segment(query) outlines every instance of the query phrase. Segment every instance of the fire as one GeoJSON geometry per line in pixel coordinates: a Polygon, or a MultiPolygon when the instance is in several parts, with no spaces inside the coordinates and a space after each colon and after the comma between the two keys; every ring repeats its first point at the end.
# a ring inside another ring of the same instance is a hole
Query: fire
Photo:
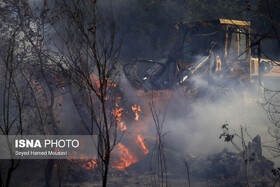
{"type": "Polygon", "coordinates": [[[84,168],[88,170],[94,170],[94,169],[97,164],[96,160],[93,159],[91,160],[82,166],[82,168],[84,168]]]}
{"type": "MultiPolygon", "coordinates": [[[[96,165],[97,167],[97,161],[96,157],[95,159],[78,159],[79,154],[77,152],[73,151],[71,155],[71,157],[75,156],[77,158],[75,159],[68,158],[67,160],[71,162],[75,163],[81,167],[82,168],[87,169],[85,170],[90,170],[94,171],[95,167],[96,165]]],[[[81,154],[80,156],[82,157],[86,157],[86,155],[81,154]]]]}
{"type": "Polygon", "coordinates": [[[115,108],[117,109],[113,109],[112,114],[115,115],[118,126],[119,126],[121,131],[125,131],[127,128],[125,124],[124,123],[121,118],[122,118],[122,116],[123,108],[115,108]]]}
{"type": "Polygon", "coordinates": [[[122,121],[118,124],[120,127],[121,131],[123,131],[127,130],[127,128],[123,121],[122,121]]]}
{"type": "Polygon", "coordinates": [[[135,104],[130,108],[133,110],[135,114],[135,119],[136,121],[139,120],[139,114],[142,112],[140,106],[136,107],[138,106],[135,104]]]}
{"type": "MultiPolygon", "coordinates": [[[[78,159],[78,155],[79,157],[78,153],[74,151],[73,151],[71,155],[71,157],[75,156],[77,158],[75,159],[68,158],[67,160],[73,163],[75,163],[81,167],[82,168],[87,169],[85,170],[90,170],[94,171],[95,170],[95,166],[97,166],[97,161],[96,157],[95,159],[78,159]]],[[[79,156],[86,157],[85,155],[82,154],[79,156]]]]}
{"type": "Polygon", "coordinates": [[[92,82],[94,85],[95,86],[98,88],[102,87],[101,86],[100,83],[102,84],[106,83],[108,88],[112,87],[116,87],[116,84],[111,81],[106,77],[104,80],[100,80],[96,75],[91,75],[90,78],[92,82]]]}
{"type": "Polygon", "coordinates": [[[120,170],[124,170],[127,167],[134,163],[139,161],[137,157],[133,156],[129,151],[128,148],[123,145],[124,144],[119,143],[117,149],[117,150],[121,155],[121,156],[120,160],[115,161],[112,167],[120,170]]]}
{"type": "Polygon", "coordinates": [[[139,143],[140,144],[142,149],[143,149],[144,154],[146,155],[150,152],[149,151],[143,141],[143,139],[140,134],[139,134],[137,138],[137,143],[139,143]]]}

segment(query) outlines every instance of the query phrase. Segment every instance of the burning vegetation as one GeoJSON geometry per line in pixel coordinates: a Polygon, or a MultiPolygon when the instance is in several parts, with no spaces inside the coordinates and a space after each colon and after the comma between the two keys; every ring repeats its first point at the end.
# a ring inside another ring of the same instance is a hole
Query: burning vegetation
{"type": "Polygon", "coordinates": [[[127,128],[123,121],[122,122],[122,118],[123,108],[116,108],[114,109],[113,109],[112,113],[116,118],[117,123],[119,128],[120,128],[121,131],[123,131],[127,130],[127,128]]]}
{"type": "Polygon", "coordinates": [[[241,186],[277,186],[279,182],[279,168],[280,89],[279,34],[280,29],[279,2],[275,0],[262,1],[257,0],[253,3],[246,3],[246,9],[241,1],[192,2],[186,1],[145,1],[137,0],[108,4],[104,1],[96,0],[73,1],[61,0],[50,1],[0,0],[0,135],[15,135],[19,136],[27,134],[56,135],[73,134],[98,136],[95,146],[98,155],[93,159],[80,159],[81,155],[75,155],[78,159],[52,160],[25,160],[0,160],[0,186],[82,186],[87,184],[121,186],[136,184],[142,186],[191,186],[191,182],[202,186],[211,185],[230,186],[234,184],[241,186]],[[220,137],[226,142],[218,141],[220,126],[229,121],[234,132],[230,132],[227,124],[222,126],[223,132],[220,137]],[[239,20],[217,18],[216,14],[226,18],[238,17],[239,20]],[[124,16],[116,17],[121,9],[124,16]],[[239,124],[247,124],[244,128],[239,129],[239,124]],[[127,39],[120,37],[126,33],[127,39]],[[229,149],[228,142],[232,145],[229,149]]]}
{"type": "Polygon", "coordinates": [[[91,160],[84,160],[84,162],[86,162],[83,166],[82,164],[82,168],[86,169],[87,170],[95,170],[96,164],[97,166],[97,161],[93,159],[91,160]]]}
{"type": "Polygon", "coordinates": [[[137,157],[132,153],[128,150],[128,148],[123,145],[124,144],[119,143],[117,148],[116,151],[120,154],[120,158],[117,160],[113,160],[113,164],[112,167],[121,170],[123,170],[128,167],[132,164],[137,162],[139,161],[137,157]]]}
{"type": "Polygon", "coordinates": [[[142,136],[139,134],[137,137],[137,142],[140,144],[143,151],[146,156],[149,152],[149,151],[144,143],[142,136]]]}
{"type": "Polygon", "coordinates": [[[141,112],[141,108],[139,105],[138,108],[136,104],[131,107],[131,108],[135,114],[135,120],[138,121],[139,120],[139,116],[142,111],[141,112]]]}

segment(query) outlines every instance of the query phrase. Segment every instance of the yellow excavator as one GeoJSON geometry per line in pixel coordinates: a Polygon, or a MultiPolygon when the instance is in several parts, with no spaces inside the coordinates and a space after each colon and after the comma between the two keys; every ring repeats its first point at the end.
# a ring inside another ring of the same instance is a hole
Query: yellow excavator
{"type": "Polygon", "coordinates": [[[264,87],[273,85],[280,85],[280,63],[272,59],[267,58],[263,58],[262,50],[260,44],[264,37],[260,39],[252,39],[253,34],[250,28],[250,22],[225,19],[220,19],[212,21],[200,21],[191,23],[187,23],[183,21],[176,23],[178,36],[173,48],[168,57],[158,61],[143,59],[138,59],[133,63],[124,65],[124,71],[132,85],[139,89],[148,91],[151,90],[160,90],[171,89],[179,86],[186,87],[186,92],[197,86],[193,82],[199,79],[206,81],[208,86],[215,86],[218,88],[229,88],[240,91],[248,98],[252,95],[256,95],[261,93],[264,87]],[[253,58],[252,51],[256,51],[253,58]]]}

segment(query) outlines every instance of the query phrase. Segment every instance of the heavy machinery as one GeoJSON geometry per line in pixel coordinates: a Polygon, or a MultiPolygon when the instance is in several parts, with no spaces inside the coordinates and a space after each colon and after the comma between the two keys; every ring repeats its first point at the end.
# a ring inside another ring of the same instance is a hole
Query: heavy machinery
{"type": "Polygon", "coordinates": [[[168,57],[159,61],[155,61],[144,59],[138,59],[133,63],[124,65],[124,71],[129,80],[136,88],[144,90],[158,90],[171,89],[178,86],[186,87],[186,91],[192,89],[194,80],[199,78],[206,80],[208,85],[214,85],[220,88],[229,88],[247,93],[261,93],[262,88],[274,81],[280,83],[280,67],[278,62],[270,59],[263,59],[260,44],[262,39],[252,39],[253,34],[250,28],[250,22],[225,19],[220,19],[212,21],[202,21],[191,23],[186,23],[182,21],[177,23],[176,27],[178,31],[178,38],[175,43],[173,50],[169,53],[168,57]],[[254,58],[252,55],[252,50],[256,51],[254,58]]]}

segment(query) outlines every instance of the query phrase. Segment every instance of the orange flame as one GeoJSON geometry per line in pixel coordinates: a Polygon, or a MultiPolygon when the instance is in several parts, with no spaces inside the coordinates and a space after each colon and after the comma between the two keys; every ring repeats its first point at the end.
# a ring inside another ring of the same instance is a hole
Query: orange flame
{"type": "Polygon", "coordinates": [[[135,114],[135,119],[136,121],[139,120],[139,114],[142,112],[140,106],[137,107],[137,105],[135,103],[131,108],[135,114]]]}
{"type": "Polygon", "coordinates": [[[70,160],[69,161],[77,164],[82,168],[87,169],[85,170],[90,170],[94,171],[95,167],[96,165],[97,167],[97,161],[96,157],[95,159],[78,159],[80,155],[82,157],[87,157],[87,156],[83,154],[79,154],[75,151],[74,151],[72,152],[71,152],[69,156],[75,158],[76,156],[76,159],[67,158],[69,159],[66,160],[70,160]]]}
{"type": "Polygon", "coordinates": [[[65,81],[62,79],[57,77],[56,80],[56,86],[57,86],[60,93],[63,94],[65,90],[65,81]]]}
{"type": "Polygon", "coordinates": [[[112,114],[115,115],[117,123],[120,128],[121,131],[125,131],[127,128],[123,121],[121,120],[123,109],[124,108],[115,108],[117,109],[113,109],[112,114]]]}
{"type": "Polygon", "coordinates": [[[140,134],[139,134],[137,138],[137,142],[141,145],[141,149],[142,148],[145,155],[146,155],[150,152],[149,151],[143,141],[143,139],[140,134]]]}
{"type": "Polygon", "coordinates": [[[82,166],[82,168],[85,168],[87,170],[94,170],[94,169],[97,164],[96,160],[93,159],[91,160],[82,166]]]}
{"type": "Polygon", "coordinates": [[[100,83],[102,84],[106,83],[107,84],[107,88],[114,87],[116,87],[116,84],[111,81],[110,81],[106,76],[104,80],[101,80],[97,77],[99,76],[93,75],[91,75],[90,78],[92,82],[92,84],[98,88],[102,87],[101,86],[100,83]]]}
{"type": "Polygon", "coordinates": [[[139,161],[137,157],[133,156],[129,151],[127,147],[126,147],[120,143],[119,142],[117,149],[118,152],[120,152],[121,156],[120,160],[117,160],[115,161],[113,166],[112,167],[120,170],[124,170],[127,167],[134,163],[139,161]]]}

